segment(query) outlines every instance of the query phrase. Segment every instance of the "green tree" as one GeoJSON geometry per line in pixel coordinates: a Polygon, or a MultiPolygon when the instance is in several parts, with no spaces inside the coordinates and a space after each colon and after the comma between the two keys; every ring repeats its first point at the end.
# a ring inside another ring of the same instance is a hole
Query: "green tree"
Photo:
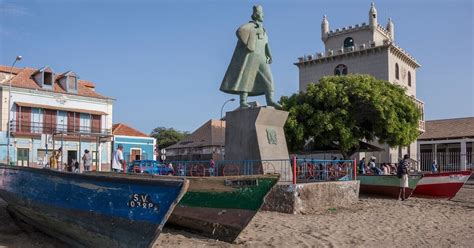
{"type": "Polygon", "coordinates": [[[158,128],[154,128],[150,134],[150,136],[156,138],[157,140],[157,144],[160,149],[165,148],[178,142],[186,137],[189,133],[185,131],[184,132],[176,130],[174,128],[156,127],[158,128]]]}
{"type": "Polygon", "coordinates": [[[289,116],[285,126],[285,130],[288,146],[292,151],[302,151],[305,146],[310,149],[318,149],[326,147],[336,147],[346,159],[359,148],[359,141],[363,140],[370,141],[377,139],[392,146],[406,146],[413,142],[419,136],[418,125],[421,114],[412,99],[405,94],[405,89],[400,86],[376,79],[372,76],[355,74],[346,76],[331,76],[322,78],[318,84],[309,84],[306,91],[288,97],[284,96],[281,100],[284,110],[289,111],[289,116]]]}

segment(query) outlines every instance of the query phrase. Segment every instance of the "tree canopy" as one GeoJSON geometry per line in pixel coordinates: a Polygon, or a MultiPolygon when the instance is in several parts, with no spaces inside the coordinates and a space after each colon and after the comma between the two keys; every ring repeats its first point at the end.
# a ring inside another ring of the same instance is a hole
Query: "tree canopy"
{"type": "Polygon", "coordinates": [[[336,147],[346,159],[358,149],[359,141],[372,141],[376,139],[391,146],[406,146],[413,142],[419,136],[418,125],[421,113],[411,98],[405,94],[405,89],[400,86],[382,80],[378,80],[371,76],[354,74],[345,76],[331,76],[322,78],[318,84],[308,84],[306,92],[301,92],[288,97],[284,96],[280,99],[284,110],[289,111],[289,116],[285,126],[285,130],[288,146],[291,151],[300,151],[305,148],[314,149],[320,149],[326,147],[336,147]]]}
{"type": "Polygon", "coordinates": [[[160,149],[165,148],[176,143],[181,140],[185,138],[189,133],[185,131],[180,131],[173,129],[175,128],[156,127],[158,128],[154,128],[150,134],[150,136],[156,138],[157,140],[157,144],[160,149]]]}

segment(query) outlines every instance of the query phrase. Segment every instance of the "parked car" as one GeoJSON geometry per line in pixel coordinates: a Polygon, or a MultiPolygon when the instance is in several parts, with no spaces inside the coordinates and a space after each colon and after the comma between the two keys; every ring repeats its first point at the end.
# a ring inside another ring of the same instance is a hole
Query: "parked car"
{"type": "Polygon", "coordinates": [[[174,170],[166,165],[157,161],[153,160],[136,160],[128,164],[127,168],[127,172],[130,173],[140,173],[158,175],[172,175],[174,174],[174,170]]]}

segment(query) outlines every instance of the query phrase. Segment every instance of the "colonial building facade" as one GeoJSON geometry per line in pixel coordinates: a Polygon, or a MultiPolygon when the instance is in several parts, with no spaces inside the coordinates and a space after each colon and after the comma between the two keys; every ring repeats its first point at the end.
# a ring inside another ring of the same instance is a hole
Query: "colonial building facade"
{"type": "Polygon", "coordinates": [[[419,137],[418,142],[419,159],[422,171],[431,171],[431,164],[435,161],[437,162],[439,172],[447,171],[470,170],[474,170],[474,117],[467,117],[463,118],[435,120],[426,121],[426,132],[419,137]]]}
{"type": "MultiPolygon", "coordinates": [[[[385,28],[378,23],[377,12],[373,3],[368,13],[369,22],[331,30],[328,19],[325,15],[321,24],[321,38],[325,46],[325,51],[300,57],[295,64],[299,70],[299,91],[305,91],[308,84],[313,83],[318,83],[322,77],[333,75],[344,75],[352,73],[372,75],[378,79],[385,80],[403,86],[406,90],[406,94],[410,96],[423,112],[424,103],[416,98],[417,77],[415,72],[421,65],[404,50],[395,43],[395,31],[394,24],[390,18],[385,28]]],[[[397,148],[375,142],[378,147],[382,147],[385,151],[365,155],[378,157],[379,162],[397,162],[402,155],[407,153],[413,158],[417,157],[417,150],[416,141],[407,147],[397,148]]],[[[424,132],[424,122],[422,118],[419,126],[420,132],[424,132]]]]}
{"type": "Polygon", "coordinates": [[[76,160],[80,161],[85,149],[91,151],[93,159],[93,168],[97,170],[109,170],[111,157],[110,143],[112,138],[112,113],[113,99],[102,95],[96,92],[94,83],[79,79],[78,75],[72,71],[61,73],[55,73],[53,68],[47,66],[39,69],[29,68],[17,68],[6,66],[0,66],[1,123],[0,128],[0,161],[5,162],[9,159],[11,164],[22,166],[45,166],[53,150],[62,147],[63,154],[60,159],[61,167],[76,160]],[[7,153],[8,135],[10,130],[10,149],[7,153]],[[11,82],[11,90],[9,86],[11,82]]]}
{"type": "Polygon", "coordinates": [[[222,120],[212,120],[214,119],[208,121],[184,139],[173,145],[166,148],[167,161],[185,161],[210,160],[211,158],[215,160],[223,160],[225,152],[224,146],[225,144],[225,132],[226,122],[222,120]]]}

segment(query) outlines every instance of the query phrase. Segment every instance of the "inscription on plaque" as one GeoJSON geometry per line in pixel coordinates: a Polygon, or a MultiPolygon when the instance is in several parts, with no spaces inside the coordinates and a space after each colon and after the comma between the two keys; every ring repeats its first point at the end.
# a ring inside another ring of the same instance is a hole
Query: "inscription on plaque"
{"type": "Polygon", "coordinates": [[[238,187],[259,186],[258,185],[258,180],[254,179],[252,180],[225,180],[225,186],[238,187]]]}
{"type": "Polygon", "coordinates": [[[270,144],[277,145],[277,135],[275,129],[271,128],[267,128],[266,130],[268,142],[270,144]]]}

